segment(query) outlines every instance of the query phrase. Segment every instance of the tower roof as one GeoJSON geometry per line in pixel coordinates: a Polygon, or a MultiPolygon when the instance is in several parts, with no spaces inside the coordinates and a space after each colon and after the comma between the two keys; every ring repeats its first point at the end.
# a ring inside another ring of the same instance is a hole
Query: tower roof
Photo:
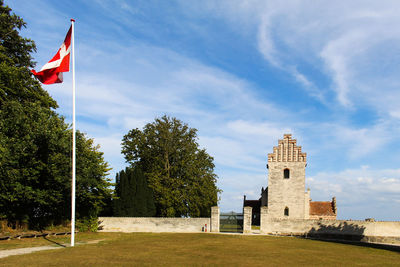
{"type": "Polygon", "coordinates": [[[301,146],[296,145],[297,141],[296,139],[292,139],[292,135],[290,134],[284,134],[284,138],[278,141],[278,146],[273,147],[273,153],[269,153],[268,156],[268,162],[306,162],[306,153],[301,152],[301,146]]]}

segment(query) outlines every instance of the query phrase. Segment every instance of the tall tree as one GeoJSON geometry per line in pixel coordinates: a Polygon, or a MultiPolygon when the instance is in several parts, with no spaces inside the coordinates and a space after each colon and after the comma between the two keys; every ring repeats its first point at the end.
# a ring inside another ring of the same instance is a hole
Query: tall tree
{"type": "MultiPolygon", "coordinates": [[[[29,69],[34,66],[31,53],[35,51],[35,45],[33,41],[19,36],[19,31],[26,26],[24,21],[16,15],[11,13],[11,9],[0,0],[0,219],[6,219],[12,222],[25,222],[34,227],[41,227],[47,224],[61,222],[70,218],[71,158],[71,130],[62,117],[55,112],[57,104],[31,75],[29,69]]],[[[104,160],[103,155],[90,139],[78,131],[77,136],[77,217],[95,216],[101,210],[104,203],[110,196],[109,182],[106,177],[109,168],[104,160]]]]}
{"type": "Polygon", "coordinates": [[[147,184],[147,181],[141,169],[137,166],[132,168],[128,167],[124,170],[120,171],[116,176],[116,185],[115,189],[116,193],[116,197],[114,201],[114,215],[124,217],[151,217],[155,216],[155,208],[152,191],[147,184]]]}
{"type": "Polygon", "coordinates": [[[216,183],[217,176],[214,172],[213,158],[203,149],[200,149],[197,140],[197,130],[175,118],[171,118],[166,115],[161,118],[156,118],[153,123],[148,123],[142,131],[136,128],[131,130],[124,137],[122,141],[122,151],[127,162],[139,166],[144,172],[148,182],[154,193],[157,216],[168,217],[192,217],[209,216],[211,206],[216,205],[218,200],[218,194],[221,190],[217,188],[216,183]]]}
{"type": "Polygon", "coordinates": [[[152,217],[156,215],[156,207],[155,207],[153,191],[148,185],[147,180],[142,170],[138,165],[133,170],[133,176],[136,177],[137,181],[136,200],[135,198],[136,206],[137,211],[135,216],[140,217],[152,217]]]}

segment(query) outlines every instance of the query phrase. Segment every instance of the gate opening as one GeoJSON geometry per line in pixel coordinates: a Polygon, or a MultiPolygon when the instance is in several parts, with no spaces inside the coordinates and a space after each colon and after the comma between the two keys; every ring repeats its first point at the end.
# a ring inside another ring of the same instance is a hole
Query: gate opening
{"type": "Polygon", "coordinates": [[[236,213],[232,211],[233,212],[224,213],[220,213],[220,232],[231,232],[242,233],[243,231],[243,214],[241,213],[236,213]]]}

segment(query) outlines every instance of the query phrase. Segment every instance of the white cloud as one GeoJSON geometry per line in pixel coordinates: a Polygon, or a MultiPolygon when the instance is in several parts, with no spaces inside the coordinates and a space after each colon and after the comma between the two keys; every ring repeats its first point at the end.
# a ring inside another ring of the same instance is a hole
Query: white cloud
{"type": "Polygon", "coordinates": [[[264,16],[262,19],[258,29],[258,48],[262,54],[265,58],[267,60],[274,66],[282,68],[282,64],[279,60],[272,36],[269,28],[271,23],[268,16],[264,16]]]}
{"type": "Polygon", "coordinates": [[[373,152],[381,148],[388,143],[393,137],[393,129],[388,129],[388,125],[379,123],[369,128],[351,128],[347,127],[339,126],[334,127],[335,139],[334,144],[340,143],[344,143],[347,147],[348,152],[350,158],[357,158],[369,155],[373,152]]]}
{"type": "Polygon", "coordinates": [[[391,218],[391,210],[392,200],[397,200],[400,192],[400,169],[373,169],[367,166],[363,166],[353,169],[348,169],[336,172],[320,172],[312,177],[307,178],[307,184],[311,189],[311,197],[315,200],[328,200],[333,196],[337,197],[339,216],[349,218],[351,218],[351,213],[343,212],[345,211],[340,209],[349,206],[358,207],[358,217],[352,217],[355,219],[361,219],[366,218],[378,213],[379,207],[386,207],[386,211],[379,211],[381,218],[391,218]],[[369,210],[362,209],[364,205],[369,205],[369,210]]]}
{"type": "Polygon", "coordinates": [[[348,62],[350,56],[345,55],[347,51],[353,51],[349,48],[354,48],[353,43],[357,37],[352,33],[346,36],[342,36],[337,40],[330,41],[323,49],[320,53],[321,58],[325,61],[326,66],[332,74],[332,77],[335,83],[335,87],[334,88],[337,93],[337,97],[339,102],[343,105],[348,107],[352,105],[348,98],[349,90],[349,86],[348,82],[351,75],[351,69],[348,68],[349,63],[348,62]]]}
{"type": "Polygon", "coordinates": [[[324,104],[327,104],[326,101],[323,91],[316,86],[312,81],[303,74],[297,70],[297,68],[293,66],[289,66],[287,70],[296,80],[296,81],[300,83],[308,93],[311,96],[315,98],[319,101],[324,104]]]}
{"type": "Polygon", "coordinates": [[[243,120],[234,120],[236,121],[231,121],[227,123],[227,128],[232,131],[236,134],[243,139],[249,140],[249,137],[251,137],[251,140],[258,139],[263,139],[264,142],[267,142],[267,145],[271,145],[273,144],[268,142],[276,141],[279,138],[281,138],[283,133],[290,133],[294,131],[289,128],[284,128],[275,123],[267,122],[259,122],[261,123],[247,121],[243,120]]]}

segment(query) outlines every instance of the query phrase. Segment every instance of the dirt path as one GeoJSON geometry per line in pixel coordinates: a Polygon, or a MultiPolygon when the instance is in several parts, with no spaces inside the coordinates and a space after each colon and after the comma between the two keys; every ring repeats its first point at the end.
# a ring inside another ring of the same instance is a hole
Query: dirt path
{"type": "MultiPolygon", "coordinates": [[[[56,245],[50,246],[30,247],[26,248],[22,248],[5,250],[0,250],[0,258],[2,258],[15,255],[20,255],[27,254],[39,251],[46,250],[61,249],[66,247],[70,247],[70,245],[68,244],[61,244],[63,245],[55,246],[56,245]]],[[[105,239],[100,239],[102,240],[96,240],[85,242],[79,242],[74,245],[93,244],[98,243],[104,240],[105,239]]]]}
{"type": "Polygon", "coordinates": [[[59,247],[51,246],[42,246],[40,247],[34,247],[24,248],[5,250],[0,250],[0,258],[8,257],[9,256],[26,254],[38,251],[45,250],[60,249],[64,247],[57,246],[59,247]]]}

